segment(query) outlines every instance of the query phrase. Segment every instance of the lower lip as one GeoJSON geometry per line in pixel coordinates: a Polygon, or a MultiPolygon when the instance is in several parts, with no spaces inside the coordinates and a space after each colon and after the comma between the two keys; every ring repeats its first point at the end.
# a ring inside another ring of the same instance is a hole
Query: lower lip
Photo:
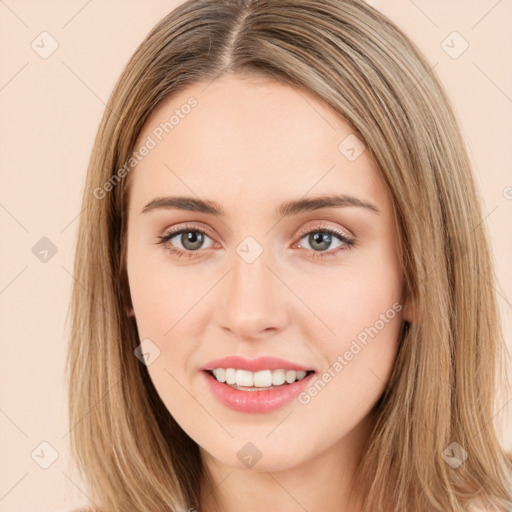
{"type": "Polygon", "coordinates": [[[315,374],[311,373],[301,380],[291,384],[275,387],[269,390],[259,391],[252,391],[238,390],[218,381],[208,372],[202,371],[210,390],[213,394],[222,404],[231,409],[239,412],[254,413],[266,413],[276,410],[290,402],[308,386],[315,374]]]}

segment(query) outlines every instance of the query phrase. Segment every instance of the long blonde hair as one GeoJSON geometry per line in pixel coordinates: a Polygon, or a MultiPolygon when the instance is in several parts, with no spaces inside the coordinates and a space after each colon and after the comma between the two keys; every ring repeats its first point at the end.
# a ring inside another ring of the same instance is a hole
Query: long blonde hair
{"type": "Polygon", "coordinates": [[[75,280],[70,307],[71,338],[68,351],[70,438],[72,454],[97,512],[167,511],[182,512],[199,507],[199,484],[204,475],[198,446],[177,424],[160,399],[143,364],[133,355],[139,343],[135,320],[126,316],[130,300],[125,263],[127,206],[129,198],[129,175],[121,179],[119,171],[128,160],[144,121],[163,98],[194,83],[211,81],[224,72],[264,76],[311,92],[339,113],[365,142],[391,191],[399,237],[398,250],[408,290],[414,306],[414,321],[403,326],[396,363],[386,389],[372,413],[373,428],[353,482],[366,498],[364,511],[462,511],[478,496],[502,512],[512,507],[511,483],[512,461],[500,445],[494,422],[498,382],[506,381],[505,350],[493,288],[494,274],[480,203],[464,143],[445,92],[419,50],[390,20],[360,0],[190,0],[171,12],[155,26],[136,51],[123,72],[109,100],[94,145],[88,169],[77,240],[74,272],[75,280]],[[469,456],[459,468],[451,468],[442,455],[456,441],[469,456]],[[389,494],[393,505],[384,508],[389,494]]]}

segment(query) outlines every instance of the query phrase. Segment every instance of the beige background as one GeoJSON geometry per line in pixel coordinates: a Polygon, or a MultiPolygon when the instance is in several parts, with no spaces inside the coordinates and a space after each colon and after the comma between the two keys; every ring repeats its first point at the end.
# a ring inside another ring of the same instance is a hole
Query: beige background
{"type": "MultiPolygon", "coordinates": [[[[104,105],[126,61],[152,26],[181,1],[88,0],[46,1],[0,0],[0,41],[2,53],[0,72],[0,126],[2,185],[0,192],[0,226],[3,234],[0,267],[0,307],[2,339],[0,413],[2,448],[0,475],[0,512],[60,511],[88,501],[80,481],[69,472],[68,432],[64,364],[67,331],[65,317],[72,280],[73,245],[87,161],[104,105]],[[39,260],[31,250],[44,236],[51,240],[58,253],[48,253],[46,263],[39,260]],[[56,52],[44,59],[39,54],[52,49],[53,40],[59,44],[56,52]],[[37,465],[52,462],[52,454],[58,457],[46,470],[37,465]]],[[[370,2],[396,22],[422,49],[440,77],[452,99],[476,168],[496,257],[501,309],[508,346],[512,349],[512,240],[510,228],[512,219],[512,63],[511,0],[382,0],[370,2]],[[469,45],[465,52],[453,59],[464,48],[464,39],[469,45]]],[[[512,449],[512,423],[505,418],[512,408],[510,397],[503,397],[497,419],[503,422],[503,444],[512,449]]]]}

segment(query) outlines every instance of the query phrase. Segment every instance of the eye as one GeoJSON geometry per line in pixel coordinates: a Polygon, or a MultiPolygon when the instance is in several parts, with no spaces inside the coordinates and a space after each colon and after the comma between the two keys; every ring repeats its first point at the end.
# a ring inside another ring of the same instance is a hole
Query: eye
{"type": "MultiPolygon", "coordinates": [[[[203,246],[206,238],[213,242],[212,240],[206,232],[196,227],[185,226],[177,229],[173,229],[163,236],[158,237],[159,241],[157,243],[166,247],[171,253],[180,257],[184,256],[189,257],[197,256],[193,253],[198,251],[200,249],[205,249],[203,246]],[[175,242],[171,240],[176,239],[175,242]]],[[[206,248],[207,250],[210,246],[206,248]]]]}
{"type": "Polygon", "coordinates": [[[355,244],[354,240],[344,233],[333,228],[323,226],[300,233],[300,247],[309,246],[308,248],[316,253],[312,256],[315,258],[319,257],[321,258],[336,255],[340,249],[341,250],[349,249],[355,244]],[[339,243],[333,247],[333,240],[339,243]],[[301,240],[305,240],[304,244],[301,240]]]}

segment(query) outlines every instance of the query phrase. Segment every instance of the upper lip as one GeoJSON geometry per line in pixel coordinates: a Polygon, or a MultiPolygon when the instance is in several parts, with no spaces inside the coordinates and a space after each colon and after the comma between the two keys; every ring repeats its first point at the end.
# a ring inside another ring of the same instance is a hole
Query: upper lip
{"type": "Polygon", "coordinates": [[[203,370],[212,370],[218,368],[232,368],[246,370],[254,372],[268,369],[273,370],[277,369],[305,371],[313,371],[313,369],[300,364],[271,356],[262,356],[255,359],[249,359],[239,356],[230,356],[213,360],[209,362],[202,367],[203,370]]]}

